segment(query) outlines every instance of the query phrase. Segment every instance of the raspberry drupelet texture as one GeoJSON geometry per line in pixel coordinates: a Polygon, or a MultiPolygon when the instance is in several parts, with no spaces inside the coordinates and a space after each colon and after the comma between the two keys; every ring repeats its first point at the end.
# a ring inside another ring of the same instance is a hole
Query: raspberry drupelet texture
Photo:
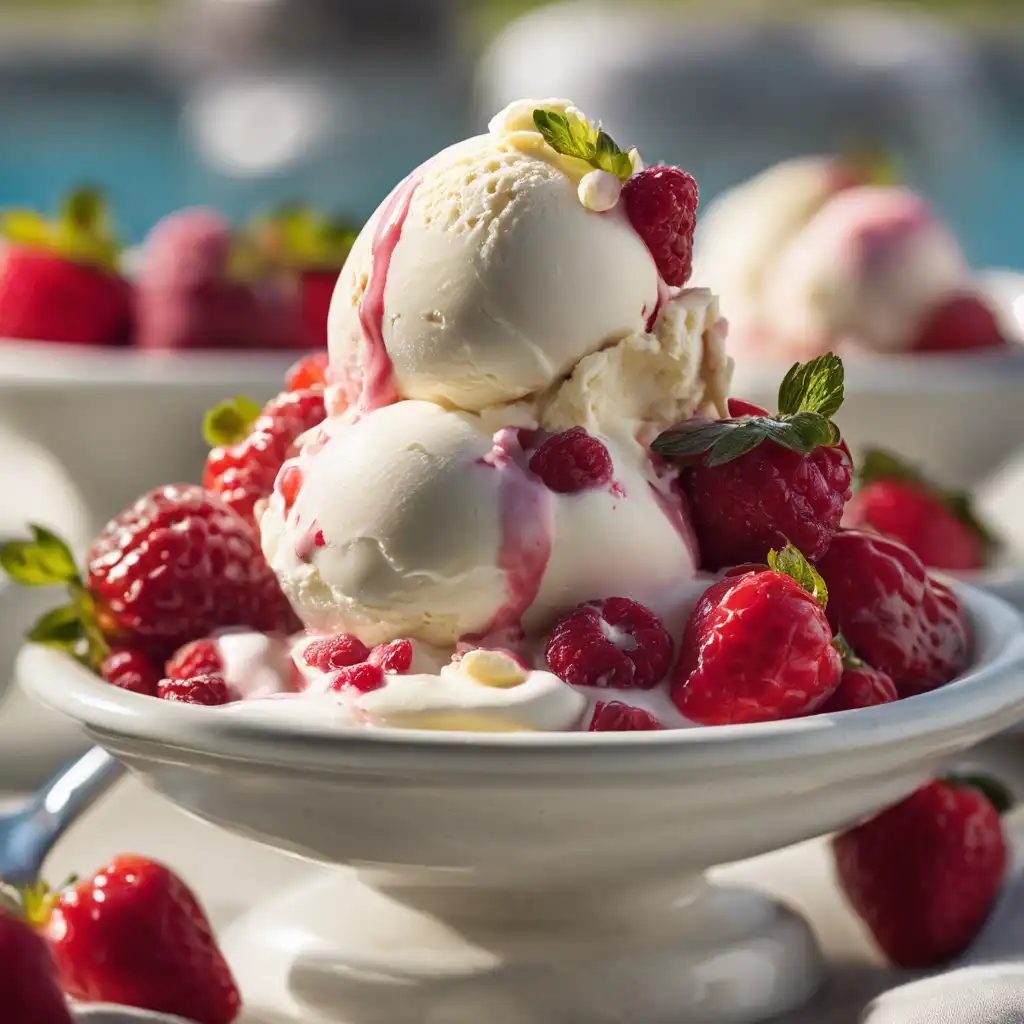
{"type": "Polygon", "coordinates": [[[186,680],[200,675],[219,674],[223,669],[223,664],[215,642],[211,639],[203,639],[188,643],[179,648],[167,662],[164,669],[164,677],[176,680],[186,680]]]}
{"type": "Polygon", "coordinates": [[[682,286],[689,278],[692,271],[693,245],[699,194],[695,179],[680,168],[665,166],[653,166],[629,177],[622,189],[622,196],[629,220],[650,251],[662,278],[669,286],[682,286]]]}
{"type": "Polygon", "coordinates": [[[703,568],[712,571],[742,562],[764,560],[769,550],[791,543],[812,560],[824,553],[841,522],[846,502],[851,498],[853,463],[845,443],[832,447],[819,447],[804,456],[767,440],[749,452],[732,461],[716,466],[698,465],[684,473],[684,488],[691,506],[693,524],[699,543],[703,568]]]}
{"type": "Polygon", "coordinates": [[[157,690],[157,696],[164,700],[208,706],[220,706],[231,702],[236,699],[222,675],[213,673],[201,675],[185,679],[162,679],[157,690]]]}
{"type": "Polygon", "coordinates": [[[384,669],[379,665],[369,662],[365,662],[342,668],[335,672],[329,688],[334,691],[353,690],[363,693],[369,692],[379,688],[384,685],[385,677],[384,669]]]}
{"type": "Polygon", "coordinates": [[[89,589],[97,605],[100,623],[113,642],[146,650],[162,661],[183,644],[230,627],[248,627],[265,632],[293,632],[298,623],[261,551],[259,539],[253,528],[218,497],[195,485],[168,485],[149,492],[107,524],[91,548],[87,561],[89,589]]]}
{"type": "Polygon", "coordinates": [[[659,618],[645,606],[626,598],[614,597],[581,605],[560,620],[549,635],[545,650],[546,662],[551,671],[565,682],[575,685],[599,687],[648,689],[656,685],[668,672],[673,652],[673,641],[659,618]]]}
{"type": "Polygon", "coordinates": [[[113,650],[103,661],[100,666],[100,674],[105,681],[119,688],[150,696],[155,696],[161,676],[154,662],[144,651],[122,648],[113,650]]]}
{"type": "Polygon", "coordinates": [[[399,639],[386,644],[378,645],[371,650],[368,657],[369,662],[379,666],[383,671],[399,674],[407,672],[411,669],[414,655],[412,643],[406,639],[399,639]]]}
{"type": "Polygon", "coordinates": [[[324,420],[326,414],[322,388],[284,392],[268,402],[245,438],[236,444],[213,448],[208,456],[204,476],[204,487],[219,494],[226,504],[249,521],[254,522],[254,508],[257,502],[271,494],[278,473],[287,459],[294,454],[296,440],[324,420]]]}
{"type": "Polygon", "coordinates": [[[595,705],[594,712],[587,731],[596,732],[655,731],[664,728],[654,715],[644,709],[629,705],[623,702],[615,701],[606,702],[598,701],[595,705]]]}
{"type": "Polygon", "coordinates": [[[530,458],[529,468],[551,491],[568,494],[601,487],[611,480],[613,472],[613,462],[608,449],[602,441],[591,435],[582,427],[574,427],[544,440],[530,458]]]}
{"type": "Polygon", "coordinates": [[[313,641],[303,650],[302,658],[308,666],[324,672],[333,672],[366,662],[370,655],[370,649],[357,638],[346,633],[313,641]]]}

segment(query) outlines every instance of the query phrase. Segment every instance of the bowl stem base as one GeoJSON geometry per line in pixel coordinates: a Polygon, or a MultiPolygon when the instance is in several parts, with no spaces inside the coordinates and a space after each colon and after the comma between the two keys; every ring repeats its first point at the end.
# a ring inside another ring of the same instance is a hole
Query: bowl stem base
{"type": "Polygon", "coordinates": [[[702,879],[646,886],[620,882],[561,891],[391,886],[342,869],[273,899],[236,922],[223,939],[246,1002],[245,1024],[623,1024],[754,1024],[799,1006],[815,992],[822,978],[821,956],[809,928],[798,916],[768,897],[745,890],[711,886],[702,879]]]}

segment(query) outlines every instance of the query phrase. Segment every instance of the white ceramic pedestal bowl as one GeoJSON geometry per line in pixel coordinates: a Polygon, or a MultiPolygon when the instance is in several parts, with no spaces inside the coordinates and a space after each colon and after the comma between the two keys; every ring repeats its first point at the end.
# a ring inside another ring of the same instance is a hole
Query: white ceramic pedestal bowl
{"type": "Polygon", "coordinates": [[[987,594],[959,586],[976,628],[976,659],[971,671],[945,688],[889,706],[778,723],[633,734],[468,734],[285,726],[270,702],[236,711],[164,703],[108,687],[61,654],[28,646],[19,659],[19,678],[33,696],[79,720],[90,735],[182,808],[230,830],[341,868],[255,908],[223,937],[248,1006],[246,1024],[623,1024],[743,1024],[768,1018],[803,1002],[821,982],[822,965],[809,929],[794,913],[759,894],[716,887],[704,879],[706,868],[752,856],[849,825],[907,794],[934,774],[946,760],[1024,716],[1024,636],[1017,613],[987,594]]]}
{"type": "MultiPolygon", "coordinates": [[[[929,475],[951,487],[974,488],[991,476],[1024,444],[1024,348],[1013,344],[1004,351],[955,356],[929,354],[846,358],[846,398],[836,420],[855,458],[866,447],[883,447],[925,467],[929,475]]],[[[789,365],[759,364],[738,361],[731,393],[774,411],[780,382],[789,365]]]]}
{"type": "Polygon", "coordinates": [[[153,353],[130,350],[85,349],[72,346],[35,343],[16,343],[0,339],[0,427],[53,454],[83,503],[90,532],[96,532],[108,518],[150,488],[164,483],[200,481],[207,448],[202,436],[203,412],[221,400],[241,393],[261,402],[282,389],[285,370],[303,354],[298,352],[235,352],[153,353]]]}

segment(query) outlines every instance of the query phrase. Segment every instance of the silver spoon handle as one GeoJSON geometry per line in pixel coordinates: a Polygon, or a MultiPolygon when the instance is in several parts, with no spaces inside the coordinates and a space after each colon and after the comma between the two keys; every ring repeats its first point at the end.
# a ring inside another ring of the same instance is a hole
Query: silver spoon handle
{"type": "Polygon", "coordinates": [[[103,795],[125,772],[124,766],[100,747],[94,747],[65,767],[47,784],[39,791],[34,800],[37,810],[44,813],[51,822],[54,840],[60,836],[68,825],[75,820],[103,795]]]}

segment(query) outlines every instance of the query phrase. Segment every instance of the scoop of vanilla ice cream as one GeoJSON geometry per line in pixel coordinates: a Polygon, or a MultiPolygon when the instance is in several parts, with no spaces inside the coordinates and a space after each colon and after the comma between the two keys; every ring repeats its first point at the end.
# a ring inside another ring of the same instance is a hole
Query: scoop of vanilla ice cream
{"type": "MultiPolygon", "coordinates": [[[[650,252],[632,227],[620,202],[596,213],[582,202],[580,183],[594,169],[581,160],[559,156],[533,127],[531,112],[536,105],[565,110],[565,101],[519,102],[492,120],[489,132],[446,149],[419,168],[388,197],[362,231],[341,274],[331,305],[328,330],[332,374],[349,399],[371,409],[399,397],[433,401],[473,411],[542,391],[570,372],[581,358],[627,336],[641,333],[659,303],[659,276],[650,252]]],[[[603,208],[614,199],[601,191],[603,208]]]]}
{"type": "Polygon", "coordinates": [[[924,200],[902,188],[859,187],[845,191],[828,202],[778,254],[764,291],[764,316],[781,337],[816,339],[815,345],[827,350],[849,339],[861,347],[877,351],[896,351],[909,348],[926,311],[943,297],[969,286],[969,269],[955,237],[935,216],[924,200]]]}
{"type": "Polygon", "coordinates": [[[725,354],[727,322],[719,316],[718,300],[708,289],[688,289],[664,303],[652,331],[633,334],[578,361],[569,378],[558,386],[540,404],[539,422],[546,430],[561,431],[580,424],[592,432],[649,439],[658,432],[694,415],[725,416],[733,362],[725,354]]]}
{"type": "Polygon", "coordinates": [[[724,193],[710,204],[699,222],[695,240],[692,282],[696,285],[709,287],[718,294],[733,326],[744,326],[748,317],[756,316],[756,305],[780,251],[834,195],[854,182],[850,169],[835,158],[811,156],[784,161],[769,168],[743,184],[724,193]]]}
{"type": "Polygon", "coordinates": [[[554,493],[530,471],[516,428],[505,428],[492,435],[484,419],[427,402],[409,400],[376,410],[352,422],[332,421],[323,440],[306,446],[298,462],[303,481],[292,509],[285,509],[281,493],[274,494],[261,522],[265,553],[302,620],[315,632],[351,632],[370,644],[406,636],[449,649],[463,638],[524,630],[529,636],[547,628],[556,616],[587,600],[624,595],[645,603],[678,630],[695,597],[696,547],[678,494],[657,476],[644,447],[633,439],[601,436],[613,459],[613,480],[601,487],[573,494],[554,493]]]}

